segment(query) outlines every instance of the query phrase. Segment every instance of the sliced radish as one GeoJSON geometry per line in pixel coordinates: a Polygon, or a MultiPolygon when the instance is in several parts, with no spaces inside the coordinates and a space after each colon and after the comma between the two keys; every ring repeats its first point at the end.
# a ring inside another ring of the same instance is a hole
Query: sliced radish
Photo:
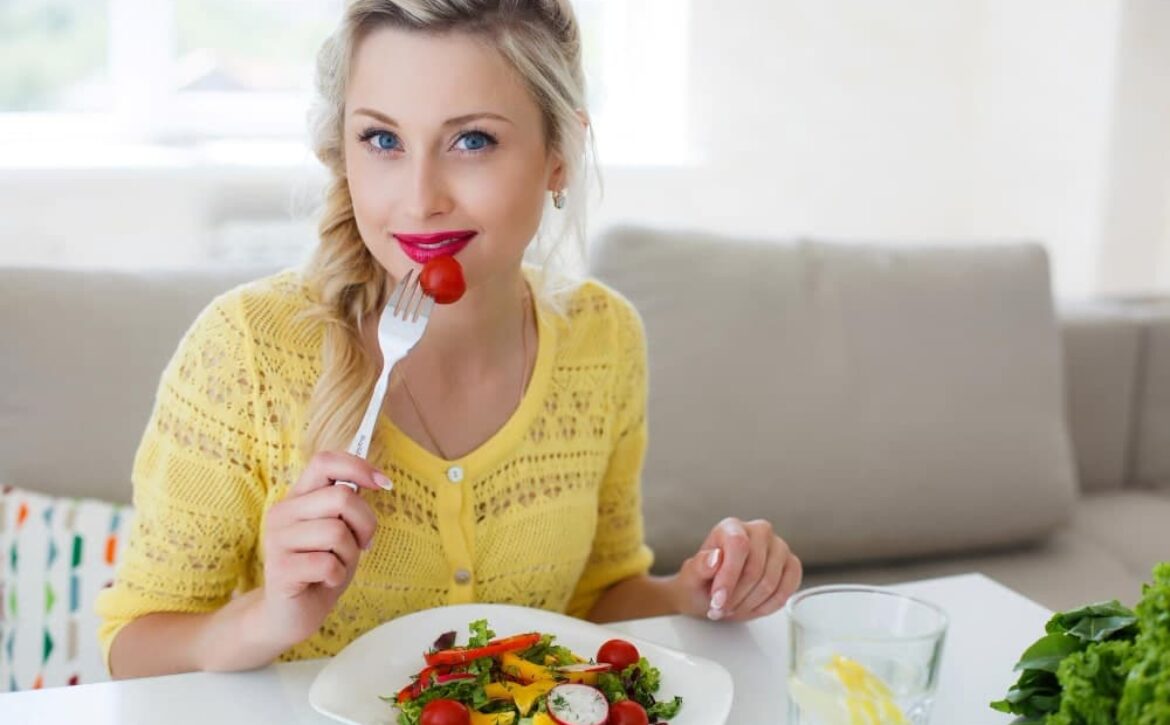
{"type": "Polygon", "coordinates": [[[571,672],[588,673],[592,672],[599,673],[609,671],[613,669],[612,665],[605,663],[598,663],[594,664],[586,663],[578,663],[569,665],[556,667],[558,671],[567,673],[571,672]]]}
{"type": "Polygon", "coordinates": [[[609,714],[609,705],[604,695],[597,689],[586,685],[574,684],[561,684],[549,691],[546,701],[548,711],[557,725],[605,725],[609,714]]]}

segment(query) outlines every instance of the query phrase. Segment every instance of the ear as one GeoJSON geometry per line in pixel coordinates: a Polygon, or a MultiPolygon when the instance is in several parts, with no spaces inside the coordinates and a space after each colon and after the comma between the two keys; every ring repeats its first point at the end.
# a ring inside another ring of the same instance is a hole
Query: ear
{"type": "MultiPolygon", "coordinates": [[[[549,180],[548,191],[557,191],[563,189],[565,185],[564,174],[565,176],[564,161],[559,152],[553,152],[550,158],[549,180]]],[[[577,109],[576,113],[579,119],[583,129],[588,130],[590,123],[588,113],[583,109],[577,109]]]]}
{"type": "Polygon", "coordinates": [[[550,157],[547,191],[554,192],[563,189],[565,185],[565,166],[563,158],[559,152],[553,152],[550,157]]]}

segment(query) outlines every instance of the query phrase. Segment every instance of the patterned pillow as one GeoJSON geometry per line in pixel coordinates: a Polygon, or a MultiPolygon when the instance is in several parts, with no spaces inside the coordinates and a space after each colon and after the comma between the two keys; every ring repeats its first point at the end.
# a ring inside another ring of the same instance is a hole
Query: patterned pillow
{"type": "Polygon", "coordinates": [[[0,692],[87,683],[109,680],[96,636],[98,621],[93,605],[99,592],[112,583],[119,542],[128,534],[132,508],[93,500],[55,498],[5,485],[0,492],[0,692]]]}

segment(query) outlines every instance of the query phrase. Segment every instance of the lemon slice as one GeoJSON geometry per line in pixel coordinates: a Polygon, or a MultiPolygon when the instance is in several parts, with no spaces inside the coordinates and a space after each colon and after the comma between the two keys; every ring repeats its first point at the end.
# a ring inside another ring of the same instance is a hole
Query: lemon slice
{"type": "Polygon", "coordinates": [[[792,700],[799,708],[802,714],[811,716],[818,725],[851,725],[850,715],[846,699],[837,693],[818,688],[796,678],[792,678],[789,682],[789,693],[792,700]]]}
{"type": "Polygon", "coordinates": [[[834,655],[827,666],[828,671],[836,677],[844,691],[844,704],[849,716],[849,725],[909,725],[907,718],[894,700],[893,694],[885,683],[857,661],[840,655],[834,655]]]}

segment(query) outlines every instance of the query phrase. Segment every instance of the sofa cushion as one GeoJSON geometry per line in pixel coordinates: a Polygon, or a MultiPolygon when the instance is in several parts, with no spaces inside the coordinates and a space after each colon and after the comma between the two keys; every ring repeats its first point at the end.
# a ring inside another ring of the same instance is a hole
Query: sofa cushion
{"type": "Polygon", "coordinates": [[[1072,523],[1073,529],[1078,535],[1094,542],[1126,565],[1136,575],[1148,577],[1156,563],[1170,560],[1170,497],[1155,492],[1137,491],[1120,491],[1083,497],[1076,509],[1072,523]]]}
{"type": "Polygon", "coordinates": [[[981,573],[1050,609],[1066,611],[1089,603],[1117,599],[1132,606],[1141,595],[1142,582],[1149,580],[1149,572],[1138,574],[1102,546],[1066,526],[1044,541],[1034,545],[1003,551],[969,552],[958,556],[871,565],[814,569],[806,571],[804,586],[843,583],[859,583],[885,585],[930,578],[976,572],[981,573]]]}
{"type": "Polygon", "coordinates": [[[134,454],[147,422],[159,378],[179,339],[201,309],[217,294],[261,273],[254,270],[214,270],[127,272],[80,270],[0,268],[0,327],[9,341],[0,357],[0,380],[19,382],[0,386],[0,481],[57,495],[83,496],[128,503],[131,493],[129,474],[134,454]]]}
{"type": "Polygon", "coordinates": [[[96,501],[52,497],[12,487],[0,490],[0,602],[0,692],[104,681],[108,679],[97,637],[98,618],[93,606],[98,593],[112,582],[119,544],[129,530],[131,511],[123,506],[96,501]]]}
{"type": "Polygon", "coordinates": [[[1061,350],[1050,292],[1047,261],[1041,246],[1024,244],[927,248],[735,240],[703,234],[618,228],[598,240],[591,271],[629,297],[645,318],[650,364],[649,443],[644,484],[648,538],[662,570],[672,568],[697,548],[708,528],[724,515],[768,518],[808,564],[910,556],[1015,544],[1043,538],[1067,517],[1077,492],[1065,416],[1061,350]]]}

